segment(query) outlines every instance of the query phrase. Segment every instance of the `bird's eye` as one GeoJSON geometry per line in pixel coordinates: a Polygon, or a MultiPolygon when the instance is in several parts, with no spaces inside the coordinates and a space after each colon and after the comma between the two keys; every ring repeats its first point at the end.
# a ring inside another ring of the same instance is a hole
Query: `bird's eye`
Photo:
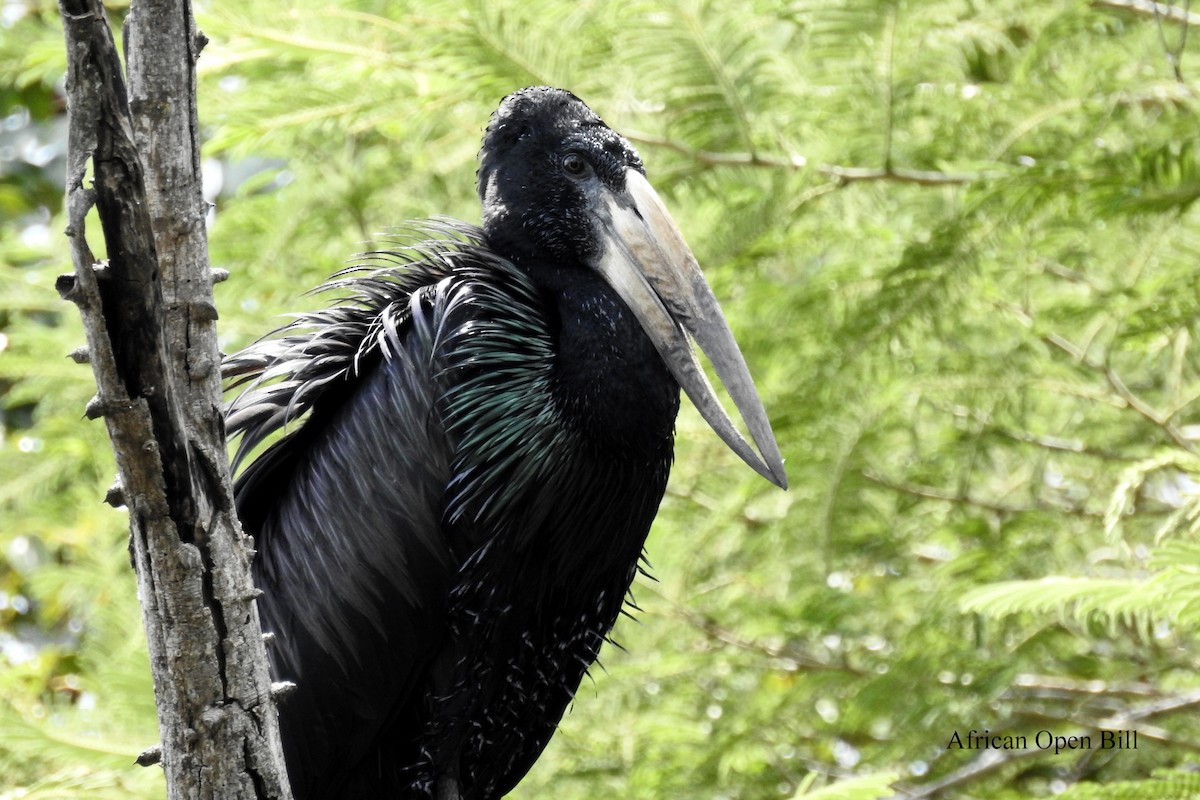
{"type": "Polygon", "coordinates": [[[580,155],[575,153],[569,153],[562,159],[562,167],[565,173],[570,177],[576,179],[582,179],[588,177],[592,174],[592,168],[588,161],[580,155]]]}

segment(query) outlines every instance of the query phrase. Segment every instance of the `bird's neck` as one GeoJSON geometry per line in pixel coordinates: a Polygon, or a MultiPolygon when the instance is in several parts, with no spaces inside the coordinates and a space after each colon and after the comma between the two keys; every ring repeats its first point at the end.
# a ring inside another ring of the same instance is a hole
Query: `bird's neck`
{"type": "Polygon", "coordinates": [[[672,435],[679,404],[679,386],[627,305],[608,284],[590,269],[533,263],[525,269],[546,298],[557,348],[554,376],[560,410],[597,444],[610,444],[625,448],[645,446],[656,449],[672,435]]]}

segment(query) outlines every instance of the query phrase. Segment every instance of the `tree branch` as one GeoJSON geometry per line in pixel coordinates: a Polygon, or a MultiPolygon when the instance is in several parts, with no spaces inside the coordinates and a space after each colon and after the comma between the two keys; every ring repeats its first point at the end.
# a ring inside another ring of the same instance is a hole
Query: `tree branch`
{"type": "Polygon", "coordinates": [[[675,610],[675,616],[695,628],[711,640],[732,646],[744,651],[756,653],[781,662],[785,662],[797,669],[808,671],[829,671],[863,675],[867,673],[844,662],[832,662],[795,647],[778,647],[759,640],[751,639],[742,636],[735,631],[721,626],[717,621],[706,616],[678,606],[675,610]]]}
{"type": "MultiPolygon", "coordinates": [[[[198,41],[187,0],[134,0],[127,22],[131,101],[100,0],[60,0],[68,57],[68,229],[75,272],[58,280],[59,293],[79,306],[88,342],[87,357],[97,381],[97,397],[88,404],[88,417],[104,417],[114,447],[121,483],[108,496],[130,508],[131,541],[155,686],[162,746],[161,756],[171,800],[220,797],[235,800],[284,800],[289,797],[266,659],[249,572],[250,549],[234,518],[231,483],[225,454],[211,284],[205,245],[194,100],[194,65],[198,41]],[[85,217],[96,206],[110,259],[106,266],[97,265],[85,235],[85,217]],[[90,165],[93,186],[83,185],[90,165]]],[[[141,760],[153,762],[153,747],[141,760]]]]}
{"type": "Polygon", "coordinates": [[[1029,696],[1039,697],[1050,696],[1057,698],[1070,698],[1073,702],[1082,697],[1102,696],[1107,697],[1120,697],[1161,698],[1162,694],[1159,688],[1153,684],[1141,682],[1118,682],[1091,680],[1084,681],[1057,676],[1022,673],[1015,676],[1012,684],[1006,692],[1006,696],[1020,697],[1029,696]]]}
{"type": "MultiPolygon", "coordinates": [[[[1116,452],[1097,448],[1079,439],[1036,433],[1018,428],[1008,428],[994,421],[992,415],[978,410],[971,410],[970,418],[979,423],[981,434],[999,437],[1050,451],[1076,454],[1104,460],[1128,462],[1131,458],[1116,452]]],[[[951,404],[934,402],[930,405],[944,413],[953,414],[959,413],[951,404]]]]}
{"type": "MultiPolygon", "coordinates": [[[[1038,711],[1016,712],[1022,717],[1065,724],[1078,731],[1126,730],[1147,720],[1173,713],[1188,711],[1200,705],[1200,689],[1172,695],[1158,697],[1098,719],[1080,719],[1075,716],[1064,716],[1038,711]]],[[[936,797],[948,790],[965,785],[994,771],[1019,761],[1047,754],[1047,750],[1035,747],[1021,750],[985,750],[965,765],[937,780],[917,786],[896,786],[898,799],[917,800],[936,797]]],[[[1172,739],[1165,730],[1139,724],[1138,730],[1149,738],[1181,746],[1191,750],[1200,750],[1200,746],[1172,739]]],[[[1085,690],[1077,684],[1039,676],[1038,680],[1053,683],[1057,689],[1085,690]]],[[[1023,685],[1027,685],[1031,676],[1019,676],[1018,681],[1023,685]]],[[[1141,694],[1133,685],[1133,694],[1141,694]]]]}
{"type": "Polygon", "coordinates": [[[1104,460],[1117,461],[1129,461],[1128,457],[1117,453],[1094,448],[1077,439],[1070,439],[1054,436],[1037,434],[1022,430],[1010,429],[995,425],[985,425],[984,432],[1029,445],[1048,450],[1088,456],[1104,460]]]}
{"type": "MultiPolygon", "coordinates": [[[[635,143],[668,149],[681,154],[705,166],[747,166],[800,171],[811,168],[808,159],[804,155],[765,156],[755,152],[716,152],[692,148],[680,142],[647,134],[626,132],[626,137],[635,143]]],[[[951,173],[890,167],[876,168],[852,167],[823,164],[815,167],[818,172],[842,184],[857,182],[888,181],[929,186],[963,185],[985,177],[982,173],[951,173]]]]}
{"type": "Polygon", "coordinates": [[[890,479],[869,469],[864,469],[861,474],[868,480],[889,489],[922,498],[972,506],[984,510],[1007,515],[1027,513],[1038,511],[1049,511],[1083,517],[1094,518],[1103,518],[1104,514],[1089,510],[1084,507],[1043,501],[1039,504],[1028,506],[1009,505],[935,487],[890,479]]]}
{"type": "Polygon", "coordinates": [[[1191,12],[1185,8],[1169,4],[1153,2],[1149,0],[1095,0],[1090,4],[1095,8],[1128,12],[1140,16],[1153,17],[1191,26],[1200,26],[1200,13],[1191,12]]]}
{"type": "Polygon", "coordinates": [[[1162,414],[1128,388],[1117,372],[1108,364],[1098,362],[1089,356],[1081,349],[1060,335],[1052,332],[1041,337],[1043,341],[1066,353],[1079,363],[1102,375],[1113,391],[1126,406],[1160,429],[1180,447],[1190,453],[1196,453],[1196,447],[1171,420],[1170,416],[1162,414]]]}

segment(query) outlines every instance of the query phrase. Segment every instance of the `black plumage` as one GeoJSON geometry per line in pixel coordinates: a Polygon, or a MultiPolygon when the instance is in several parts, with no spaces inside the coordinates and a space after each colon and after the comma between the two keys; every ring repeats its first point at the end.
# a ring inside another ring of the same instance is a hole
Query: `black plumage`
{"type": "MultiPolygon", "coordinates": [[[[310,313],[226,361],[226,374],[250,386],[229,406],[229,435],[241,434],[239,461],[278,430],[285,434],[248,464],[235,485],[239,515],[258,546],[255,571],[264,628],[277,634],[272,654],[274,676],[299,684],[279,710],[289,771],[297,799],[401,797],[496,798],[511,790],[540,755],[621,610],[669,475],[680,384],[695,398],[704,391],[680,354],[681,322],[704,348],[714,299],[675,299],[653,251],[666,224],[666,261],[691,258],[645,181],[634,149],[571,94],[542,87],[511,94],[494,114],[484,139],[477,182],[484,208],[482,229],[451,221],[428,223],[395,250],[377,253],[330,283],[344,298],[328,310],[310,313]],[[645,267],[646,285],[629,286],[630,263],[645,267]],[[651,231],[630,238],[629,225],[651,231]]],[[[783,486],[782,465],[753,388],[723,319],[719,320],[738,367],[723,350],[712,358],[743,413],[765,457],[730,441],[755,468],[783,486]]]]}

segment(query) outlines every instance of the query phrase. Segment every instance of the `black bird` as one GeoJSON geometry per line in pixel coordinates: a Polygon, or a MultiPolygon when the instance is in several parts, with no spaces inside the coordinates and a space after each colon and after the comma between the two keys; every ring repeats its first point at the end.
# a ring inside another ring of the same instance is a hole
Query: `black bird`
{"type": "Polygon", "coordinates": [[[374,256],[326,285],[347,295],[337,306],[304,316],[227,360],[226,374],[249,386],[227,410],[228,433],[241,436],[238,462],[275,431],[284,435],[249,463],[236,482],[237,512],[256,541],[255,573],[264,628],[277,634],[272,653],[274,677],[299,684],[279,709],[291,784],[298,800],[393,797],[481,800],[510,792],[539,756],[621,611],[668,479],[681,386],[721,437],[759,473],[785,488],[782,460],[741,353],[693,257],[650,184],[635,149],[570,92],[537,86],[505,97],[486,129],[477,176],[483,228],[450,221],[426,223],[422,240],[374,256]],[[738,435],[697,363],[688,336],[706,353],[745,421],[761,457],[738,435]]]}

